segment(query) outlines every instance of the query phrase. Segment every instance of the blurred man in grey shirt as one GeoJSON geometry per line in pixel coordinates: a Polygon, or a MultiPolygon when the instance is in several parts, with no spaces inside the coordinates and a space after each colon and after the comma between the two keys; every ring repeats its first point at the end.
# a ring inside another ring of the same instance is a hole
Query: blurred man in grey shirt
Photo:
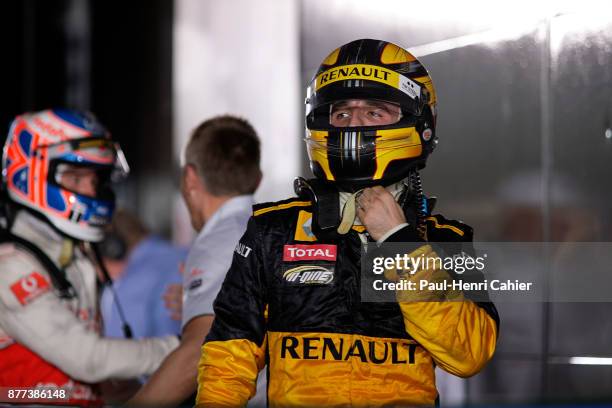
{"type": "Polygon", "coordinates": [[[181,183],[181,192],[188,209],[193,228],[199,233],[187,257],[183,277],[182,337],[180,346],[166,358],[160,368],[130,402],[131,405],[161,406],[177,405],[195,393],[197,386],[197,366],[200,355],[200,349],[214,318],[212,305],[231,263],[233,253],[252,213],[253,195],[261,180],[260,159],[260,142],[253,127],[245,120],[231,116],[219,116],[204,122],[194,130],[185,151],[185,161],[181,183]]]}

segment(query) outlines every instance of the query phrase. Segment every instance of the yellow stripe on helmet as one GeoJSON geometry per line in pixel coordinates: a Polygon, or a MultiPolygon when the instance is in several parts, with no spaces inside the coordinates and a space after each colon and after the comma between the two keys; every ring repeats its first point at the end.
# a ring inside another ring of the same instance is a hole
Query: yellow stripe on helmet
{"type": "Polygon", "coordinates": [[[390,162],[395,160],[408,159],[418,157],[422,154],[422,144],[418,132],[413,128],[405,128],[382,130],[378,130],[376,134],[380,136],[376,142],[376,172],[374,173],[373,180],[377,180],[382,178],[390,162]]]}
{"type": "Polygon", "coordinates": [[[311,161],[319,163],[328,181],[335,181],[335,178],[331,171],[327,151],[327,143],[328,131],[320,131],[308,130],[307,132],[310,139],[316,143],[316,145],[307,142],[307,150],[311,161]]]}
{"type": "Polygon", "coordinates": [[[403,49],[392,43],[385,44],[385,46],[380,57],[382,64],[389,64],[408,63],[416,61],[416,58],[406,50],[403,49]]]}

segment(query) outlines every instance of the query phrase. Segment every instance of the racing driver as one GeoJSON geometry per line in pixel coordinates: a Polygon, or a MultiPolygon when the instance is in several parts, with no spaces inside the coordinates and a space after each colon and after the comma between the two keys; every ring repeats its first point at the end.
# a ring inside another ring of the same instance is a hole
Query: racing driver
{"type": "Polygon", "coordinates": [[[67,392],[51,394],[60,400],[44,399],[38,402],[74,405],[99,405],[102,401],[95,384],[107,379],[129,379],[152,373],[168,353],[179,344],[176,337],[135,340],[102,338],[100,334],[97,285],[100,268],[93,244],[103,239],[103,228],[111,219],[114,207],[114,196],[110,186],[111,180],[127,174],[128,168],[119,146],[113,142],[105,128],[89,113],[56,109],[20,115],[12,122],[4,148],[2,161],[4,224],[0,229],[0,387],[22,388],[57,387],[67,392]]]}
{"type": "MultiPolygon", "coordinates": [[[[431,213],[434,201],[423,194],[419,173],[436,144],[436,94],[429,73],[412,54],[392,43],[364,38],[341,46],[326,57],[306,92],[306,144],[314,180],[296,179],[295,187],[298,197],[275,203],[257,205],[235,253],[232,264],[215,303],[215,321],[203,345],[199,369],[197,404],[204,406],[242,406],[253,396],[258,371],[268,364],[268,399],[270,406],[391,406],[434,405],[438,398],[433,371],[436,365],[452,374],[466,378],[480,371],[492,356],[496,346],[499,320],[495,307],[489,301],[475,302],[457,292],[433,299],[425,293],[414,300],[399,290],[393,302],[368,303],[361,300],[361,243],[403,242],[413,255],[435,255],[429,242],[471,242],[473,229],[464,224],[431,213]]],[[[414,276],[436,275],[445,271],[421,269],[414,276]]]]}

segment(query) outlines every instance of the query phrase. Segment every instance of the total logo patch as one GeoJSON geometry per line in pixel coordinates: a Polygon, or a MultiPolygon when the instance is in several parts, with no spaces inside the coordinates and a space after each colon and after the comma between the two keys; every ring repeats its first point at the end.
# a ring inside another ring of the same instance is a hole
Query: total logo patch
{"type": "Polygon", "coordinates": [[[320,244],[310,245],[296,244],[294,245],[284,245],[283,257],[283,261],[298,261],[311,260],[332,261],[336,261],[337,255],[337,245],[320,244]]]}
{"type": "Polygon", "coordinates": [[[283,280],[290,284],[299,285],[327,285],[332,283],[334,277],[333,266],[327,267],[316,265],[302,265],[300,266],[294,267],[287,270],[283,273],[283,280]]]}
{"type": "Polygon", "coordinates": [[[20,279],[11,285],[10,288],[13,293],[20,303],[22,305],[26,305],[41,295],[47,292],[50,288],[49,281],[38,272],[33,272],[28,275],[20,279]]]}

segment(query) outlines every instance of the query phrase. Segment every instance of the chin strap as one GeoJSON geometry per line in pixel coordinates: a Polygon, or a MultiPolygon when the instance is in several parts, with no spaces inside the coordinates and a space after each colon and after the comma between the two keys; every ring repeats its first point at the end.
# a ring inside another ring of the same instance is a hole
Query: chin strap
{"type": "Polygon", "coordinates": [[[356,200],[363,190],[363,188],[349,195],[343,207],[341,216],[341,220],[340,224],[336,230],[338,234],[343,235],[347,234],[351,228],[354,224],[356,217],[356,209],[357,205],[356,200]]]}
{"type": "Polygon", "coordinates": [[[64,269],[69,266],[72,261],[73,257],[74,249],[74,244],[73,240],[68,238],[63,238],[62,242],[60,254],[58,261],[61,269],[64,269]]]}

